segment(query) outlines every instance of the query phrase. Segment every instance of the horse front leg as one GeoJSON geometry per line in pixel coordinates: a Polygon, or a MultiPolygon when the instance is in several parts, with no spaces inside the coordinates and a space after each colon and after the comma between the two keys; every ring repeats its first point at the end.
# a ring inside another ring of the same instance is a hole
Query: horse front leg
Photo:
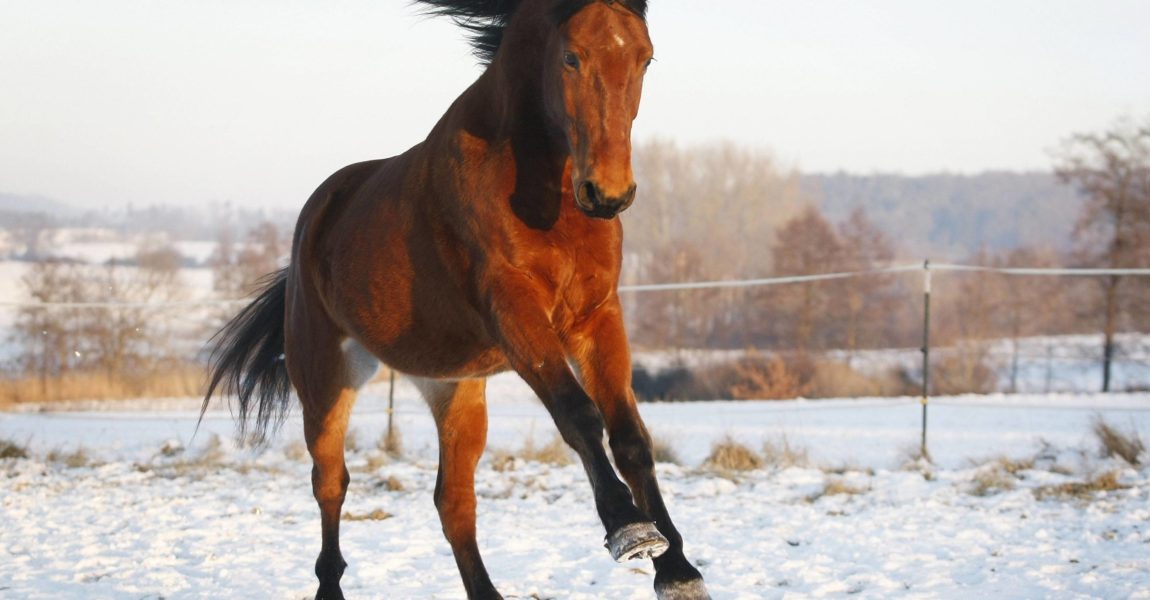
{"type": "Polygon", "coordinates": [[[603,307],[570,338],[571,354],[579,367],[584,385],[598,406],[606,421],[610,445],[617,466],[629,485],[640,508],[654,520],[659,530],[669,541],[668,551],[653,559],[656,571],[655,588],[659,600],[702,600],[710,598],[700,572],[685,558],[682,538],[671,519],[661,494],[655,473],[651,438],[639,414],[631,384],[631,361],[620,307],[616,299],[603,307]]]}
{"type": "Polygon", "coordinates": [[[543,307],[538,291],[533,282],[508,278],[492,292],[491,326],[512,367],[536,393],[552,417],[562,438],[578,455],[591,483],[597,511],[606,531],[607,548],[617,561],[657,556],[667,550],[668,542],[646,515],[635,506],[630,490],[618,477],[604,448],[604,421],[601,413],[569,367],[562,343],[543,307]]]}

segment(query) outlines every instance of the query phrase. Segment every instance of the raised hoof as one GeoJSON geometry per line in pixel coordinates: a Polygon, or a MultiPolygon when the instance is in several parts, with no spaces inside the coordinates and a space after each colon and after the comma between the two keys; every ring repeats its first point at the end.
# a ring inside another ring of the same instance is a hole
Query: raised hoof
{"type": "Polygon", "coordinates": [[[702,579],[700,578],[686,581],[674,581],[660,584],[656,583],[655,589],[656,595],[658,600],[710,600],[711,598],[702,579]]]}
{"type": "Polygon", "coordinates": [[[633,559],[654,558],[663,554],[669,547],[668,541],[657,529],[653,523],[641,522],[627,525],[615,531],[606,538],[606,547],[617,562],[622,562],[633,559]]]}

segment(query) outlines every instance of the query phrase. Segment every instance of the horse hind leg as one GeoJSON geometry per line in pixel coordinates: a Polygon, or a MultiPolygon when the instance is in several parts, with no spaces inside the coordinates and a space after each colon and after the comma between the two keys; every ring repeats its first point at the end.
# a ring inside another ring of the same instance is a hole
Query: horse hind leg
{"type": "Polygon", "coordinates": [[[415,382],[432,410],[437,425],[440,454],[439,467],[434,497],[444,534],[451,546],[469,599],[493,600],[502,598],[492,583],[480,556],[476,538],[476,499],[474,485],[475,470],[486,444],[487,416],[485,397],[485,379],[443,382],[420,379],[415,382]]]}
{"type": "Polygon", "coordinates": [[[305,441],[313,461],[312,478],[313,493],[321,514],[322,545],[314,567],[319,583],[316,600],[340,600],[344,598],[340,585],[340,580],[347,566],[340,549],[339,536],[341,511],[350,479],[345,461],[344,446],[349,416],[356,397],[356,389],[371,377],[366,374],[372,363],[358,345],[337,344],[332,333],[304,344],[288,344],[288,348],[307,348],[306,355],[294,356],[289,350],[287,358],[289,370],[303,409],[305,441]]]}

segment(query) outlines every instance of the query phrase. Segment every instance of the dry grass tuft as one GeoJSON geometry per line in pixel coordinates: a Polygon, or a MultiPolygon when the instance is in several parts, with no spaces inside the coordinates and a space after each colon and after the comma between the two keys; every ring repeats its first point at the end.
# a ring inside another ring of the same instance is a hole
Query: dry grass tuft
{"type": "Polygon", "coordinates": [[[656,463],[663,463],[681,465],[682,463],[677,453],[667,440],[659,437],[652,436],[652,451],[654,459],[656,463]]]}
{"type": "Polygon", "coordinates": [[[851,496],[860,495],[869,492],[869,488],[858,487],[848,484],[845,478],[837,477],[828,477],[825,482],[823,490],[810,498],[811,501],[816,500],[821,497],[838,496],[842,495],[851,496]]]}
{"type": "Polygon", "coordinates": [[[400,492],[405,490],[405,486],[399,479],[394,476],[389,476],[383,483],[383,487],[385,487],[388,491],[393,492],[400,492]]]}
{"type": "Polygon", "coordinates": [[[532,437],[528,437],[518,456],[528,461],[558,466],[566,466],[574,463],[571,450],[559,435],[555,435],[547,444],[537,447],[532,437]]]}
{"type": "Polygon", "coordinates": [[[555,435],[550,442],[542,446],[537,446],[533,437],[528,436],[523,445],[518,451],[494,450],[491,463],[492,469],[498,472],[514,471],[519,461],[541,463],[561,467],[574,464],[573,452],[559,435],[555,435]]]}
{"type": "Polygon", "coordinates": [[[1102,417],[1098,416],[1093,421],[1092,430],[1099,442],[1103,456],[1120,458],[1131,465],[1137,466],[1141,464],[1140,457],[1145,451],[1145,446],[1138,432],[1132,428],[1125,432],[1120,430],[1106,422],[1102,417]]]}
{"type": "Polygon", "coordinates": [[[977,471],[969,492],[973,495],[983,497],[1014,489],[1017,482],[1015,475],[1009,472],[999,463],[995,463],[977,471]]]}
{"type": "Polygon", "coordinates": [[[1107,471],[1085,482],[1076,482],[1047,486],[1042,486],[1034,489],[1035,497],[1041,500],[1072,498],[1082,500],[1088,500],[1095,497],[1096,493],[1127,489],[1131,487],[1118,482],[1118,471],[1107,471]]]}
{"type": "Polygon", "coordinates": [[[786,435],[782,435],[775,441],[769,440],[763,443],[762,455],[765,464],[782,469],[793,467],[808,467],[811,463],[808,450],[804,447],[792,445],[786,435]]]}
{"type": "Polygon", "coordinates": [[[764,467],[764,459],[748,447],[736,441],[732,437],[728,437],[712,445],[711,453],[703,464],[711,469],[730,472],[735,471],[749,471],[764,467]]]}
{"type": "Polygon", "coordinates": [[[26,447],[6,439],[0,439],[0,459],[27,459],[29,455],[26,447]]]}
{"type": "Polygon", "coordinates": [[[344,521],[380,521],[388,519],[395,516],[381,509],[377,509],[365,514],[357,514],[349,512],[345,512],[340,518],[344,521]]]}
{"type": "Polygon", "coordinates": [[[388,456],[394,459],[402,458],[404,454],[402,436],[398,427],[394,427],[389,431],[385,430],[377,444],[378,449],[388,456]]]}
{"type": "Polygon", "coordinates": [[[81,468],[91,466],[95,466],[96,462],[91,458],[83,447],[77,447],[73,452],[65,452],[61,450],[51,450],[46,457],[49,462],[60,464],[68,468],[81,468]]]}
{"type": "Polygon", "coordinates": [[[515,470],[516,466],[516,458],[512,453],[502,450],[494,450],[491,461],[491,468],[497,472],[506,472],[515,470]]]}

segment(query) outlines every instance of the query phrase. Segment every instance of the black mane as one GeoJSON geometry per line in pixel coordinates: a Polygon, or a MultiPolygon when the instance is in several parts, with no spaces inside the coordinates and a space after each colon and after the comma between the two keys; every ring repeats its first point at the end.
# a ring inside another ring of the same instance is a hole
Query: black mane
{"type": "MultiPolygon", "coordinates": [[[[417,4],[428,6],[425,12],[430,15],[451,17],[456,23],[467,31],[476,56],[485,64],[490,63],[493,59],[500,46],[505,28],[510,20],[511,16],[523,0],[413,0],[417,4]]],[[[552,13],[560,25],[585,6],[597,0],[559,0],[552,13]]],[[[647,0],[601,0],[611,3],[617,2],[642,18],[646,16],[647,0]]]]}

